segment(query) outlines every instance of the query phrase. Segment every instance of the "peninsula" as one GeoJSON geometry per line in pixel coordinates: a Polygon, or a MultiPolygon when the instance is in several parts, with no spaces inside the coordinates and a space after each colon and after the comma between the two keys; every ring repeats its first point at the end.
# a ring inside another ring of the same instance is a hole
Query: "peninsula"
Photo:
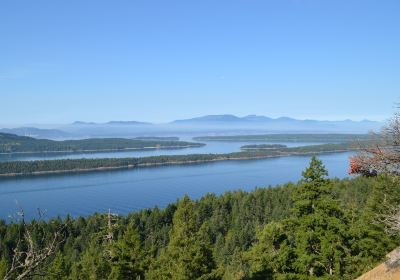
{"type": "Polygon", "coordinates": [[[26,161],[17,161],[0,163],[0,176],[4,177],[7,176],[41,175],[49,174],[68,173],[111,170],[120,169],[170,165],[190,164],[232,160],[251,160],[278,157],[301,155],[310,155],[328,153],[344,152],[358,149],[357,143],[342,143],[340,144],[331,144],[313,145],[298,147],[288,147],[284,146],[274,149],[268,149],[252,150],[221,154],[200,154],[178,155],[170,155],[130,158],[111,158],[89,159],[72,159],[50,160],[26,161]]]}

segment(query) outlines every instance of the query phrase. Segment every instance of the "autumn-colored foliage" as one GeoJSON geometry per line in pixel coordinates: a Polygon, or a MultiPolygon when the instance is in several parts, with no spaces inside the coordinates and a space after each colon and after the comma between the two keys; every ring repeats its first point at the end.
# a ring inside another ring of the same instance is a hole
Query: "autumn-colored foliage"
{"type": "Polygon", "coordinates": [[[349,174],[358,174],[369,177],[377,175],[378,173],[393,174],[400,175],[400,114],[395,114],[395,115],[382,130],[378,137],[370,143],[368,147],[360,147],[360,152],[356,155],[350,158],[350,163],[349,174]]]}
{"type": "Polygon", "coordinates": [[[349,174],[352,175],[359,174],[368,177],[376,176],[377,175],[377,171],[374,167],[372,163],[373,162],[373,158],[363,155],[362,156],[361,154],[350,157],[350,161],[349,174]]]}

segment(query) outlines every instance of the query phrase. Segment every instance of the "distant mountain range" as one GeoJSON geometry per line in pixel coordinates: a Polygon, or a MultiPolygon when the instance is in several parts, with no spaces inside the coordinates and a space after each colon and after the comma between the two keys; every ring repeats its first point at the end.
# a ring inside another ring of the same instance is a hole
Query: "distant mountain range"
{"type": "Polygon", "coordinates": [[[384,123],[369,120],[355,121],[351,120],[331,121],[309,120],[301,120],[288,117],[271,118],[266,116],[252,115],[241,117],[228,114],[222,115],[209,115],[188,119],[176,120],[168,123],[158,124],[135,121],[112,121],[101,123],[77,121],[73,123],[48,129],[42,129],[34,127],[27,127],[0,129],[0,132],[11,133],[24,136],[29,136],[37,138],[59,139],[101,137],[126,137],[149,136],[183,136],[222,135],[247,134],[304,133],[367,133],[371,131],[378,132],[384,123]]]}
{"type": "Polygon", "coordinates": [[[272,118],[264,116],[250,115],[242,117],[238,117],[234,115],[209,115],[195,118],[173,121],[171,124],[181,126],[206,127],[215,128],[219,127],[224,130],[234,128],[243,130],[262,131],[269,133],[366,133],[370,131],[379,131],[383,124],[384,123],[367,120],[357,121],[349,120],[331,121],[309,120],[302,120],[286,117],[272,118]]]}
{"type": "Polygon", "coordinates": [[[348,119],[340,121],[329,121],[311,120],[305,119],[307,120],[301,120],[288,117],[270,118],[270,117],[255,115],[249,115],[242,117],[238,117],[234,115],[227,114],[223,115],[209,115],[188,119],[176,120],[171,123],[199,123],[222,122],[229,122],[244,123],[267,122],[269,123],[274,122],[281,122],[304,123],[360,123],[377,124],[382,125],[382,123],[374,121],[366,120],[359,121],[355,121],[348,119]]]}
{"type": "Polygon", "coordinates": [[[180,120],[173,121],[173,123],[192,122],[246,122],[265,122],[270,121],[285,120],[290,121],[288,120],[297,121],[296,119],[285,117],[276,118],[276,119],[264,116],[254,115],[250,115],[242,117],[240,117],[233,115],[227,114],[223,114],[225,115],[207,115],[205,116],[188,119],[180,120]]]}
{"type": "Polygon", "coordinates": [[[19,127],[17,128],[6,128],[0,129],[0,132],[3,133],[15,134],[19,136],[26,136],[36,138],[53,139],[62,138],[66,138],[71,137],[71,134],[65,131],[64,131],[57,129],[44,129],[32,127],[19,127]]]}

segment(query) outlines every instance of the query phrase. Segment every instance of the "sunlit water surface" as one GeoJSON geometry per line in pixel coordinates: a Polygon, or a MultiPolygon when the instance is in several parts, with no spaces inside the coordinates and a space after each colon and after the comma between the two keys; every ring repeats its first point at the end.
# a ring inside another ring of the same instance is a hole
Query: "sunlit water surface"
{"type": "MultiPolygon", "coordinates": [[[[155,206],[163,207],[186,194],[195,199],[207,193],[221,194],[225,192],[240,189],[249,191],[257,187],[280,184],[299,180],[301,172],[307,165],[310,160],[310,156],[293,156],[286,157],[244,161],[229,161],[199,164],[143,168],[102,172],[97,172],[43,176],[38,176],[7,178],[0,179],[0,219],[10,219],[7,217],[17,211],[16,200],[25,211],[27,218],[37,217],[37,209],[47,210],[47,217],[64,216],[69,214],[73,216],[93,214],[95,212],[104,212],[110,209],[114,212],[124,214],[132,211],[155,206]]],[[[348,158],[351,153],[324,154],[319,156],[328,168],[331,177],[343,178],[347,176],[348,158]]],[[[232,143],[230,147],[225,147],[227,151],[234,148],[233,146],[239,147],[244,143],[232,143]]],[[[210,151],[214,148],[207,147],[210,151]]]]}

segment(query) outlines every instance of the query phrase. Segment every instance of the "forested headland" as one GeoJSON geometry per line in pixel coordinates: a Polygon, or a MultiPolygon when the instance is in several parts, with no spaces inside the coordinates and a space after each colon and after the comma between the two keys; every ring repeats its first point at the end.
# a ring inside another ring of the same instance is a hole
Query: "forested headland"
{"type": "Polygon", "coordinates": [[[41,152],[73,152],[88,151],[88,152],[121,150],[136,149],[177,148],[198,147],[204,146],[204,144],[191,142],[179,141],[174,137],[169,138],[159,137],[142,137],[134,139],[118,138],[96,138],[77,140],[71,140],[57,141],[45,139],[37,139],[30,137],[4,133],[0,133],[0,153],[18,153],[41,152]]]}
{"type": "Polygon", "coordinates": [[[289,148],[285,146],[279,148],[269,149],[251,149],[239,152],[220,154],[200,154],[178,155],[167,155],[146,157],[130,158],[98,158],[88,159],[84,158],[80,159],[41,160],[33,161],[13,161],[0,163],[0,176],[9,176],[56,173],[70,172],[97,171],[114,169],[135,168],[149,166],[155,166],[179,164],[188,164],[230,160],[250,160],[274,157],[297,155],[307,155],[336,152],[343,152],[358,149],[358,146],[354,143],[344,143],[340,144],[328,144],[293,147],[289,148]]]}
{"type": "Polygon", "coordinates": [[[109,213],[76,218],[67,217],[45,221],[41,220],[28,222],[23,220],[23,210],[18,212],[19,221],[10,223],[0,222],[0,278],[15,279],[22,274],[24,279],[216,279],[353,279],[383,260],[386,253],[400,244],[399,233],[388,231],[386,225],[378,214],[385,214],[389,206],[400,204],[400,182],[398,177],[386,175],[339,180],[326,178],[327,172],[320,161],[313,158],[301,181],[274,187],[258,188],[251,192],[238,191],[226,193],[220,196],[209,194],[197,200],[192,200],[186,196],[164,209],[154,208],[131,213],[127,216],[119,216],[109,213]]]}

